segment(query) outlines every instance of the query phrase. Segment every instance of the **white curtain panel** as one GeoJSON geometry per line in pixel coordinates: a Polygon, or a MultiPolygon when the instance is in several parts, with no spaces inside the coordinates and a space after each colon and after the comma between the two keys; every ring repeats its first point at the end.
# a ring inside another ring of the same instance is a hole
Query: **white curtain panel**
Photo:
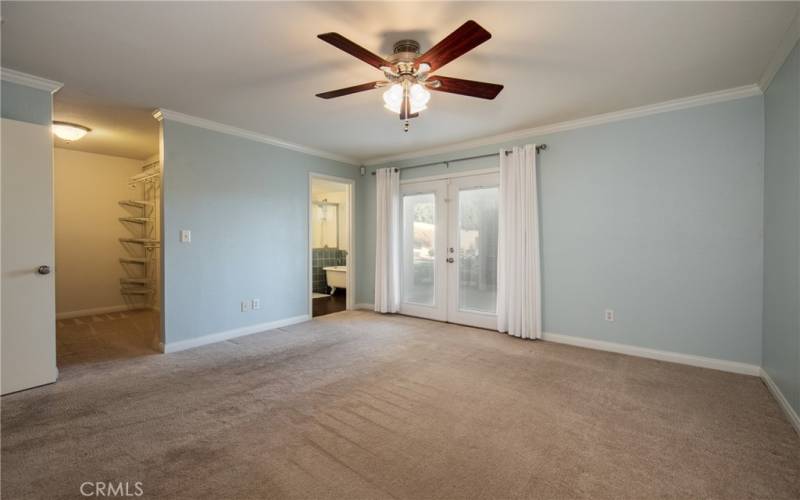
{"type": "Polygon", "coordinates": [[[374,310],[383,313],[395,313],[399,311],[400,299],[400,239],[401,235],[400,190],[400,173],[393,168],[378,169],[376,173],[377,189],[376,253],[375,268],[375,283],[374,310]]]}
{"type": "Polygon", "coordinates": [[[503,149],[500,153],[499,226],[498,235],[498,285],[497,302],[498,330],[524,339],[537,339],[542,337],[538,206],[537,187],[537,157],[535,144],[515,148],[508,156],[503,149]]]}

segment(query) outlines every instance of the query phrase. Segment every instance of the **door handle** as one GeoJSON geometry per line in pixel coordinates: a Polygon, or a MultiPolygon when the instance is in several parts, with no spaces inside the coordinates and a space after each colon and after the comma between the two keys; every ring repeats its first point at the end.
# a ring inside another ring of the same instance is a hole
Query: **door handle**
{"type": "Polygon", "coordinates": [[[38,274],[45,275],[49,274],[51,271],[50,267],[46,265],[42,265],[37,268],[37,270],[38,274]]]}
{"type": "Polygon", "coordinates": [[[454,263],[454,261],[455,261],[453,257],[449,257],[445,260],[449,263],[454,263]]]}

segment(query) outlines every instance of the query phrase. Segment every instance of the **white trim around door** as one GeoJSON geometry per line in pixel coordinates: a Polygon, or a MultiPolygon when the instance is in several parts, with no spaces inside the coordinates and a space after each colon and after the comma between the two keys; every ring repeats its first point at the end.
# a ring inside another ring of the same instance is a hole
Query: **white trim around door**
{"type": "Polygon", "coordinates": [[[471,175],[456,175],[449,178],[423,179],[402,183],[401,190],[401,300],[400,313],[408,315],[495,330],[497,326],[496,303],[497,202],[499,177],[495,170],[471,175]]]}

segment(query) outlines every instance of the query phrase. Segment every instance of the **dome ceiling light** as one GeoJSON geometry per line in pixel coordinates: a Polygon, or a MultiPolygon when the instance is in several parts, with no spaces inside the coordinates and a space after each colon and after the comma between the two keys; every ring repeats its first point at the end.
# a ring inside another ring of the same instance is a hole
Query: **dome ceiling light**
{"type": "Polygon", "coordinates": [[[53,121],[52,128],[54,134],[61,139],[69,143],[70,142],[79,140],[92,130],[84,126],[72,123],[60,121],[53,121]]]}

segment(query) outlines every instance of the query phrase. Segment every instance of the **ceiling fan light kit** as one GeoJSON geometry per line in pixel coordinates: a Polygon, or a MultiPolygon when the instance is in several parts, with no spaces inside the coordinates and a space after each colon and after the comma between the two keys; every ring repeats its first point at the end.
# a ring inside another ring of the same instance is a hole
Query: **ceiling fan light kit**
{"type": "Polygon", "coordinates": [[[385,80],[372,82],[323,93],[316,95],[321,98],[328,99],[373,89],[388,87],[383,93],[384,107],[399,116],[404,123],[404,131],[408,132],[409,120],[419,116],[420,112],[426,109],[431,96],[429,90],[433,90],[486,99],[494,99],[503,88],[502,85],[435,75],[430,74],[491,38],[491,34],[471,19],[425,53],[421,55],[418,41],[405,39],[395,42],[392,55],[385,59],[365,49],[337,33],[328,33],[317,35],[320,39],[346,52],[379,69],[383,72],[385,80]]]}

